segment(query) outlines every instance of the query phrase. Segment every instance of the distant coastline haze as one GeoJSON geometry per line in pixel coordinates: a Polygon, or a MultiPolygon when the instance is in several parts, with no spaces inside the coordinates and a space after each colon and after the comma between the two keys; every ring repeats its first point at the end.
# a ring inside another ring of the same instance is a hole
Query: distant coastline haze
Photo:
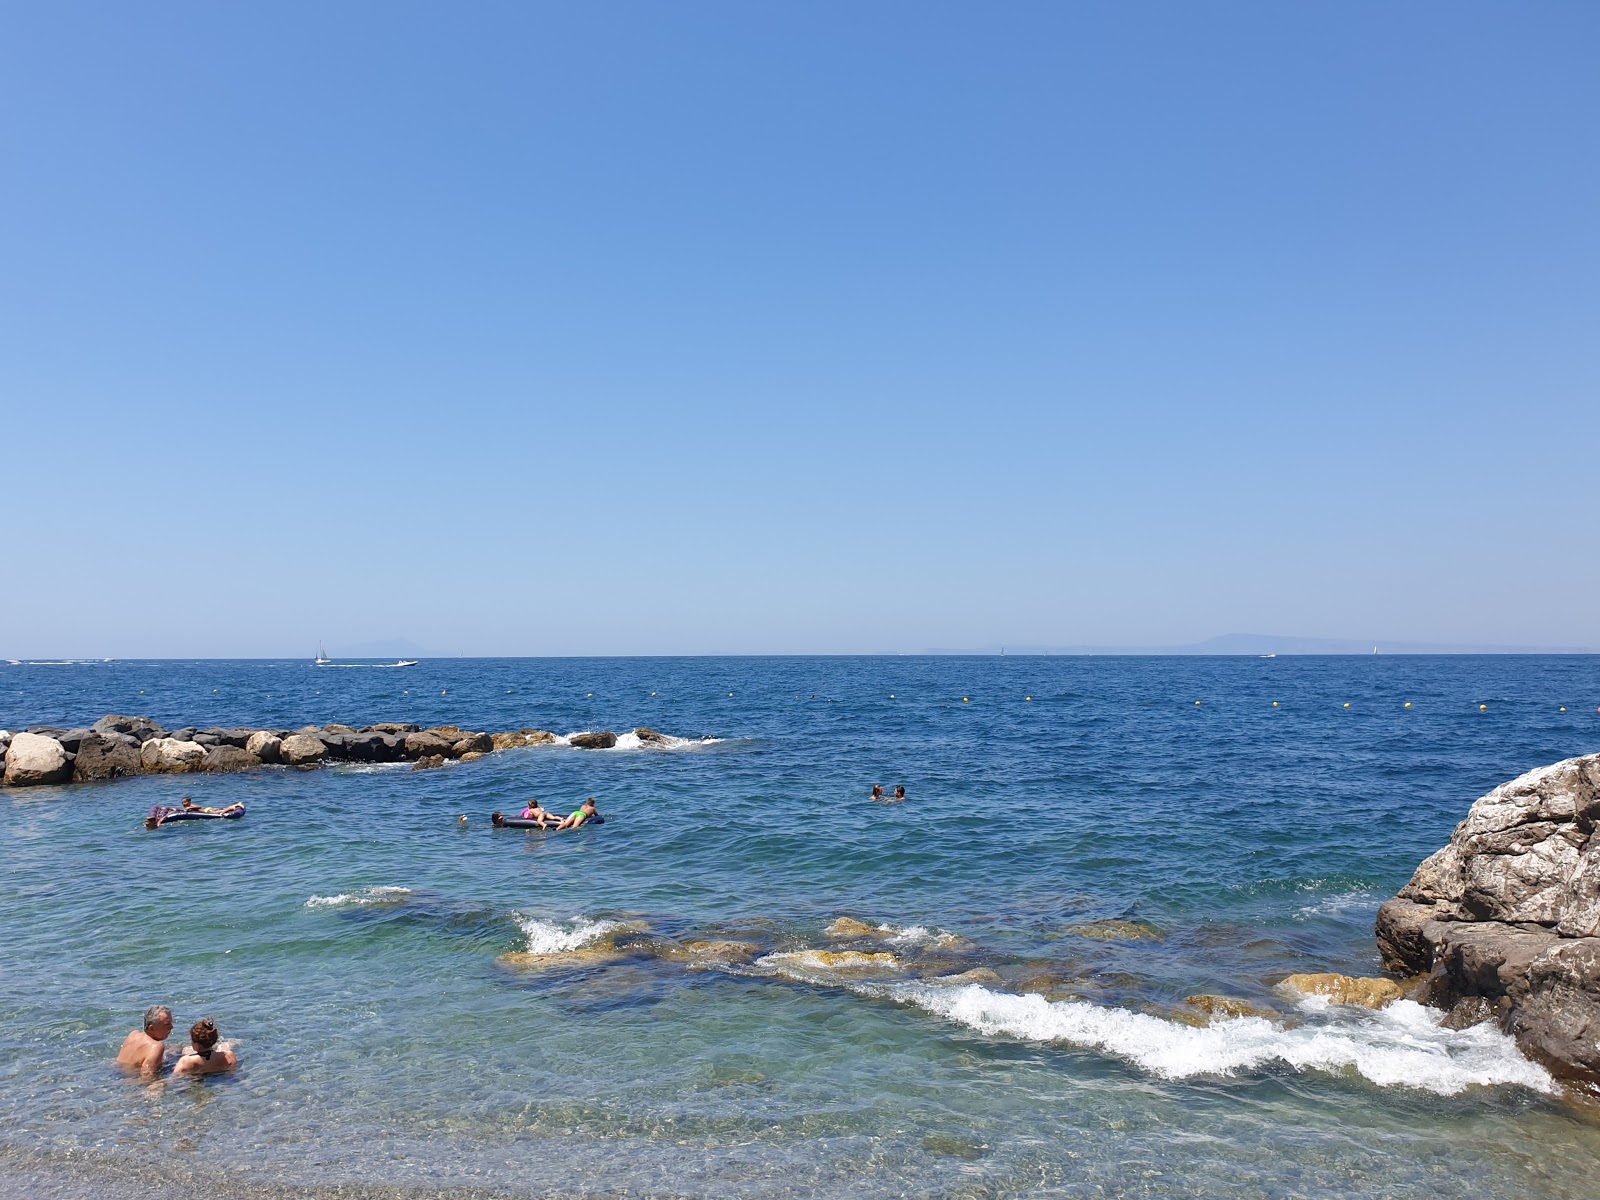
{"type": "Polygon", "coordinates": [[[1043,5],[576,6],[28,5],[10,12],[0,84],[0,462],[0,657],[212,657],[492,655],[793,654],[970,651],[1296,653],[1295,647],[1581,650],[1600,646],[1600,568],[1589,466],[1600,437],[1600,158],[1588,152],[1600,103],[1600,7],[1502,6],[1472,1],[1405,5],[1043,5]],[[1284,643],[1209,641],[1229,630],[1296,630],[1284,643]]]}

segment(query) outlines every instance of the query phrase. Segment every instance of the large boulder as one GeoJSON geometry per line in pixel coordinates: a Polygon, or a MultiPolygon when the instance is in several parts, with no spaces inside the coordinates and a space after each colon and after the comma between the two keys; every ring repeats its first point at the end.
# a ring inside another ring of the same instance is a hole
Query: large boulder
{"type": "Polygon", "coordinates": [[[251,770],[261,765],[261,760],[244,749],[234,746],[225,744],[216,746],[208,750],[200,768],[203,772],[214,773],[229,773],[251,770]]]}
{"type": "Polygon", "coordinates": [[[252,733],[245,743],[244,750],[264,763],[280,763],[281,738],[271,731],[259,730],[252,733]]]}
{"type": "MultiPolygon", "coordinates": [[[[249,738],[257,731],[249,728],[239,727],[220,728],[215,726],[201,732],[212,739],[212,744],[235,747],[241,749],[246,749],[249,738]]],[[[200,740],[198,734],[196,740],[200,740]]]]}
{"type": "Polygon", "coordinates": [[[140,750],[141,765],[146,773],[182,773],[198,770],[206,757],[206,748],[191,740],[181,740],[175,737],[151,738],[143,743],[140,750]]]}
{"type": "Polygon", "coordinates": [[[495,750],[492,736],[486,733],[469,733],[464,734],[453,743],[452,750],[455,756],[459,758],[469,753],[485,754],[495,750]]]}
{"type": "Polygon", "coordinates": [[[383,763],[399,761],[405,757],[404,746],[404,735],[376,732],[341,734],[341,752],[339,756],[351,761],[371,763],[383,763]]]}
{"type": "Polygon", "coordinates": [[[1599,754],[1571,759],[1532,771],[1496,788],[1475,802],[1444,848],[1424,860],[1398,896],[1379,907],[1375,931],[1386,968],[1397,973],[1428,972],[1428,1001],[1457,1015],[1485,1014],[1496,1020],[1528,1052],[1560,1074],[1600,1085],[1600,788],[1599,754]]]}
{"type": "Polygon", "coordinates": [[[617,742],[617,734],[610,732],[585,732],[571,735],[568,740],[571,746],[584,749],[607,749],[614,748],[617,742]]]}
{"type": "Polygon", "coordinates": [[[455,739],[431,730],[410,732],[404,736],[404,751],[408,758],[425,758],[451,755],[455,739]]]}
{"type": "Polygon", "coordinates": [[[72,763],[65,748],[56,739],[34,733],[22,732],[13,735],[5,756],[4,784],[8,786],[30,786],[64,782],[71,777],[72,763]]]}
{"type": "Polygon", "coordinates": [[[327,749],[321,738],[305,733],[296,733],[283,738],[279,747],[279,757],[283,763],[294,766],[315,764],[323,760],[327,754],[327,749]]]}
{"type": "Polygon", "coordinates": [[[146,717],[132,717],[113,715],[108,715],[91,725],[91,732],[98,734],[119,733],[133,736],[140,744],[155,737],[163,736],[166,731],[157,723],[146,717]]]}
{"type": "Polygon", "coordinates": [[[141,774],[143,769],[139,742],[130,735],[112,734],[91,734],[82,740],[73,765],[73,781],[86,782],[141,774]]]}

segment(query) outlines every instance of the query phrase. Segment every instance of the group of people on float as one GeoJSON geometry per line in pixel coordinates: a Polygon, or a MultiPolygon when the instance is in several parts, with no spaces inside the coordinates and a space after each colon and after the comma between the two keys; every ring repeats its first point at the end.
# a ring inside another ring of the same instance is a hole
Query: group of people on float
{"type": "MultiPolygon", "coordinates": [[[[153,1080],[161,1075],[168,1058],[166,1040],[172,1033],[174,1024],[171,1009],[164,1005],[153,1005],[145,1011],[142,1028],[128,1032],[115,1063],[127,1073],[145,1080],[153,1080]]],[[[192,1024],[188,1042],[173,1060],[171,1077],[202,1076],[226,1072],[237,1068],[237,1057],[230,1043],[221,1041],[217,1026],[209,1017],[192,1024]]]]}
{"type": "MultiPolygon", "coordinates": [[[[573,829],[598,818],[595,799],[591,796],[585,799],[578,808],[565,817],[545,809],[537,799],[531,800],[519,814],[519,819],[535,821],[540,830],[560,830],[573,829]]],[[[501,814],[495,813],[492,818],[498,823],[501,814]]],[[[459,819],[464,822],[465,816],[459,819]]]]}

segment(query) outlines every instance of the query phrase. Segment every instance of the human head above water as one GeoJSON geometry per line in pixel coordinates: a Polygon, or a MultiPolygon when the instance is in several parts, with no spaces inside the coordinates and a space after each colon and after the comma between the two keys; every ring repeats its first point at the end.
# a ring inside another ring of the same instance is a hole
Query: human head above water
{"type": "Polygon", "coordinates": [[[151,1005],[144,1013],[143,1024],[144,1032],[157,1040],[163,1040],[172,1031],[173,1019],[170,1007],[163,1005],[151,1005]]]}
{"type": "Polygon", "coordinates": [[[895,789],[894,795],[896,799],[905,799],[905,789],[904,785],[897,785],[895,789]]]}
{"type": "Polygon", "coordinates": [[[873,798],[881,798],[883,794],[883,788],[881,784],[874,784],[872,788],[871,794],[873,798]]]}
{"type": "Polygon", "coordinates": [[[209,1018],[203,1018],[195,1023],[190,1029],[190,1042],[197,1051],[208,1051],[214,1047],[219,1037],[219,1032],[213,1021],[209,1018]]]}

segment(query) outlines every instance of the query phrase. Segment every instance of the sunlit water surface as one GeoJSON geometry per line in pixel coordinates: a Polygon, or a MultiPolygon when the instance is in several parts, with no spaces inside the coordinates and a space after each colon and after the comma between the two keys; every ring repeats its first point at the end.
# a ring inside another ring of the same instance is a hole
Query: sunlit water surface
{"type": "Polygon", "coordinates": [[[1378,972],[1372,917],[1484,790],[1531,767],[1600,748],[1600,672],[1593,658],[986,658],[459,660],[396,670],[250,661],[0,666],[0,727],[87,724],[106,712],[149,714],[170,727],[404,721],[485,729],[652,729],[701,742],[670,750],[518,749],[434,771],[340,767],[0,791],[0,908],[8,919],[0,975],[0,1196],[145,1196],[236,1195],[876,1195],[1593,1196],[1600,1124],[1490,1028],[1451,1032],[1409,1003],[1377,1013],[1299,1005],[1272,986],[1291,971],[1378,972]],[[142,1087],[108,1066],[122,1036],[153,1001],[216,1020],[244,1062],[237,1077],[142,1087]],[[557,836],[491,830],[487,814],[537,796],[564,810],[592,793],[608,823],[557,836]],[[246,819],[143,831],[143,811],[186,794],[205,804],[246,803],[246,819]],[[1242,997],[1277,1015],[1204,1027],[1182,1000],[1198,992],[1242,997]],[[903,807],[867,803],[871,783],[908,787],[903,807]],[[872,930],[842,939],[825,932],[842,915],[872,930]],[[572,951],[528,966],[503,954],[572,951]],[[731,959],[691,943],[742,942],[731,959]]]}

